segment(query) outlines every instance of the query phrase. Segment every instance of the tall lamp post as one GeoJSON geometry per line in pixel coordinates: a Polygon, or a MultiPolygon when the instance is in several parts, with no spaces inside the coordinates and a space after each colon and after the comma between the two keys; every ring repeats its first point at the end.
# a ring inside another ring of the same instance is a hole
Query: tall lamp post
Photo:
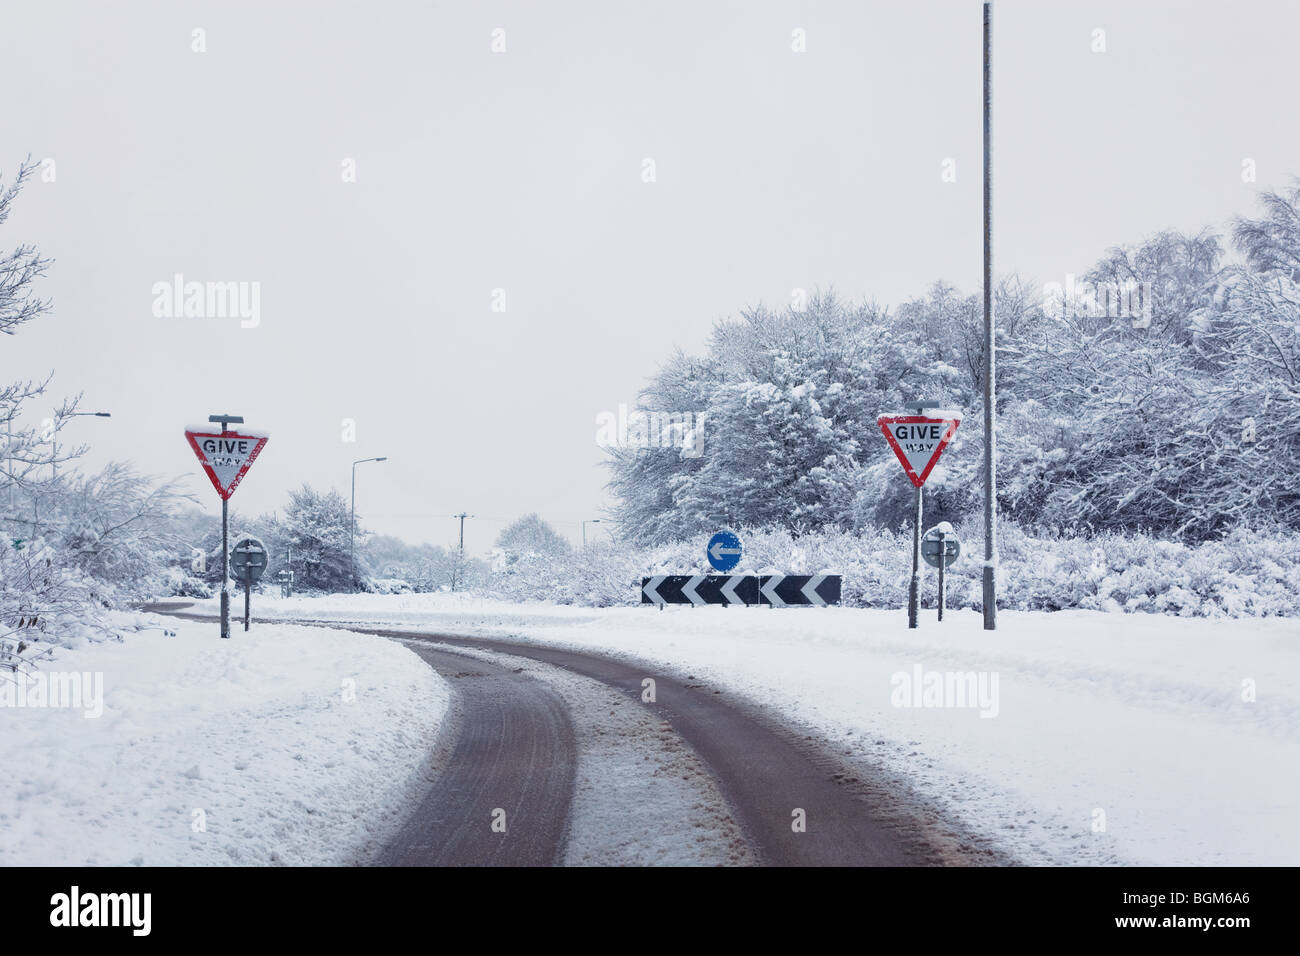
{"type": "Polygon", "coordinates": [[[582,521],[582,534],[583,548],[585,549],[587,545],[586,525],[590,523],[601,523],[601,519],[587,519],[582,521]]]}
{"type": "MultiPolygon", "coordinates": [[[[102,417],[106,418],[111,417],[111,413],[105,412],[72,412],[63,417],[65,418],[78,417],[102,417]]],[[[58,445],[56,437],[52,437],[51,441],[53,448],[53,452],[51,464],[52,468],[52,477],[57,478],[57,465],[58,445]]]]}
{"type": "Polygon", "coordinates": [[[984,410],[984,562],[982,572],[982,600],[984,629],[993,631],[997,625],[996,576],[997,553],[996,544],[996,432],[995,323],[993,294],[992,201],[992,2],[987,0],[983,6],[983,263],[984,375],[983,388],[984,410]]]}
{"type": "Polygon", "coordinates": [[[357,580],[355,564],[355,484],[356,466],[362,463],[387,461],[386,456],[357,460],[352,463],[351,500],[350,545],[350,573],[352,589],[355,593],[357,587],[357,580]]]}

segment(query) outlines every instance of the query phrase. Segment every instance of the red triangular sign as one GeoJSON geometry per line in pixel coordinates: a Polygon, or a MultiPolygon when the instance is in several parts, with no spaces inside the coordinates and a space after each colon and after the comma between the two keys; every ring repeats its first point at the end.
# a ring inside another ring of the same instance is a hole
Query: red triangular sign
{"type": "Polygon", "coordinates": [[[922,487],[948,444],[952,439],[961,419],[960,413],[940,412],[934,416],[920,415],[883,415],[878,418],[878,424],[914,486],[922,487]]]}
{"type": "Polygon", "coordinates": [[[194,429],[185,431],[186,437],[216,490],[223,499],[230,499],[242,479],[269,439],[266,434],[252,434],[229,431],[223,434],[219,431],[194,429]]]}

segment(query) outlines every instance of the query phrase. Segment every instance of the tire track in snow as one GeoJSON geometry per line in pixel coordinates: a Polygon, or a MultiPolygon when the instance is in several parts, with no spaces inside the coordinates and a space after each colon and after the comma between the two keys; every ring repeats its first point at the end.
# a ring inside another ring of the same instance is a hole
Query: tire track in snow
{"type": "Polygon", "coordinates": [[[410,642],[406,644],[445,678],[456,693],[456,739],[449,759],[426,794],[374,863],[386,866],[544,866],[559,863],[565,846],[576,764],[576,744],[566,705],[550,686],[495,663],[473,658],[424,643],[410,642]]]}

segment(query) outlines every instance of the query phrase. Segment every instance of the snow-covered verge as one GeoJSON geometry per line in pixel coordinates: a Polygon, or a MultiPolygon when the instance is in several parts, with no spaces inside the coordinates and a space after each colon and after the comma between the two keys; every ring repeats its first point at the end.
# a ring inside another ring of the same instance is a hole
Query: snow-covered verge
{"type": "MultiPolygon", "coordinates": [[[[79,699],[60,691],[64,706],[16,706],[15,685],[0,673],[0,865],[199,865],[344,864],[358,861],[400,821],[449,702],[448,685],[412,652],[395,642],[339,630],[259,623],[222,641],[215,625],[141,615],[117,615],[126,639],[58,649],[38,667],[50,702],[60,677],[64,688],[79,687],[79,699]],[[158,624],[130,634],[135,626],[158,624]]],[[[24,704],[40,700],[29,688],[24,704]]]]}
{"type": "Polygon", "coordinates": [[[460,595],[350,595],[325,598],[263,599],[256,610],[264,615],[389,624],[436,632],[503,636],[623,655],[660,667],[691,673],[842,742],[846,756],[898,773],[973,829],[992,835],[1027,863],[1300,865],[1300,619],[1218,620],[1076,611],[1001,613],[998,631],[984,632],[979,614],[953,611],[941,626],[927,611],[921,629],[908,631],[904,612],[860,609],[584,608],[481,600],[460,595]],[[974,674],[972,706],[961,706],[951,691],[927,707],[926,682],[950,674],[974,674]]]}
{"type": "MultiPolygon", "coordinates": [[[[999,537],[1000,606],[1018,610],[1113,610],[1213,617],[1300,616],[1300,595],[1293,583],[1300,579],[1300,535],[1289,532],[1249,533],[1241,530],[1223,539],[1187,544],[1140,534],[1109,533],[1092,536],[1041,536],[1004,522],[999,537]]],[[[512,601],[543,600],[586,606],[615,606],[639,603],[639,581],[644,574],[709,574],[702,539],[640,549],[623,543],[603,543],[573,552],[529,555],[492,577],[486,585],[493,596],[512,601]]],[[[825,530],[796,536],[782,529],[744,530],[744,555],[734,573],[842,573],[844,604],[849,607],[895,608],[906,606],[911,550],[911,529],[862,533],[825,530]]],[[[964,556],[949,570],[948,606],[977,609],[981,606],[982,528],[977,520],[958,528],[964,556]]],[[[935,589],[934,572],[927,570],[930,593],[935,589]]]]}

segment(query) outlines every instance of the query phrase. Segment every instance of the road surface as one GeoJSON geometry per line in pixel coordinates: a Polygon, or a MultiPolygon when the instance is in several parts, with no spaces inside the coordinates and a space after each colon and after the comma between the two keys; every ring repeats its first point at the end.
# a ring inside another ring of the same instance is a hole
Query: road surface
{"type": "MultiPolygon", "coordinates": [[[[899,782],[848,771],[828,745],[787,727],[751,703],[733,700],[710,686],[647,664],[536,644],[312,620],[281,622],[335,626],[403,641],[451,683],[459,707],[453,756],[393,842],[377,858],[380,865],[550,865],[562,860],[578,749],[563,699],[543,682],[485,660],[455,653],[457,647],[527,658],[599,681],[652,710],[704,761],[760,863],[781,866],[873,866],[982,864],[1007,862],[984,842],[963,832],[901,791],[899,782]],[[642,680],[650,676],[656,683],[656,702],[642,702],[642,680]],[[505,833],[490,827],[493,811],[504,811],[505,833]]],[[[211,616],[179,612],[174,604],[145,608],[188,618],[215,621],[211,616]]]]}
{"type": "Polygon", "coordinates": [[[413,645],[412,649],[451,683],[457,699],[457,737],[451,757],[415,811],[376,861],[381,865],[553,865],[561,861],[578,749],[564,703],[545,683],[513,674],[510,669],[429,646],[413,645]]]}

